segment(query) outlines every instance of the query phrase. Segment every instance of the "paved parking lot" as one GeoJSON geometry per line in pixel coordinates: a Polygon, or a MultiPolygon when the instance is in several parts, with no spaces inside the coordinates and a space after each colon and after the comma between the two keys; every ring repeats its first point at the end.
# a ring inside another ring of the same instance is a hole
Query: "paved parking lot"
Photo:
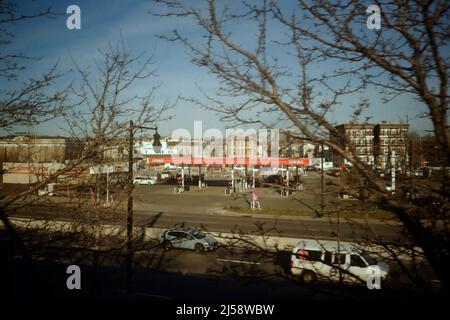
{"type": "MultiPolygon", "coordinates": [[[[199,188],[197,184],[189,186],[189,190],[179,194],[174,193],[175,184],[159,184],[150,186],[142,185],[136,186],[134,196],[136,209],[144,210],[150,205],[154,210],[167,211],[179,210],[184,211],[187,207],[192,213],[192,210],[208,213],[220,211],[231,208],[248,208],[252,200],[251,187],[230,195],[224,195],[227,183],[224,174],[207,172],[206,177],[207,188],[199,188]]],[[[280,190],[275,184],[271,184],[258,187],[255,190],[262,209],[298,210],[305,214],[310,213],[312,217],[316,216],[321,204],[320,193],[320,174],[316,172],[311,172],[301,178],[302,190],[296,190],[287,197],[281,197],[280,190]]],[[[324,176],[324,199],[323,203],[325,212],[335,210],[339,207],[344,208],[350,206],[354,208],[359,205],[362,210],[371,206],[358,201],[338,201],[336,193],[339,189],[339,178],[324,176]]]]}

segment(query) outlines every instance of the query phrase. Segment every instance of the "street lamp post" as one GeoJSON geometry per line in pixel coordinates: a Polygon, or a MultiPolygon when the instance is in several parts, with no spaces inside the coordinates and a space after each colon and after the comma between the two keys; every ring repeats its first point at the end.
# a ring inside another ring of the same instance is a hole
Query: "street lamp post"
{"type": "Polygon", "coordinates": [[[160,135],[158,133],[158,127],[151,127],[135,126],[130,119],[129,128],[129,141],[128,164],[128,178],[129,182],[128,187],[127,219],[127,257],[126,266],[127,290],[127,295],[130,299],[133,295],[133,270],[132,266],[133,262],[133,247],[132,243],[133,233],[133,192],[134,188],[133,177],[133,160],[134,138],[134,129],[144,129],[155,130],[154,138],[153,143],[154,150],[159,153],[161,149],[160,135]]]}

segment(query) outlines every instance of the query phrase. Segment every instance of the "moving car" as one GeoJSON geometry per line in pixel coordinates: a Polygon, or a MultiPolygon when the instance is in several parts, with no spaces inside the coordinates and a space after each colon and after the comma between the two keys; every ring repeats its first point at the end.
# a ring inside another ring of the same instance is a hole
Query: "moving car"
{"type": "Polygon", "coordinates": [[[211,236],[205,234],[195,229],[191,228],[173,228],[165,231],[161,236],[161,241],[165,249],[168,250],[172,248],[179,248],[193,250],[199,252],[212,251],[217,248],[219,244],[218,240],[211,236]]]}
{"type": "Polygon", "coordinates": [[[134,178],[133,183],[136,184],[141,184],[148,185],[155,184],[157,181],[157,179],[153,177],[139,176],[138,176],[134,178]]]}
{"type": "Polygon", "coordinates": [[[319,279],[334,282],[340,280],[340,273],[344,283],[359,283],[366,280],[372,275],[374,271],[378,271],[381,280],[385,280],[389,272],[389,268],[386,263],[377,261],[366,252],[351,244],[341,244],[338,246],[336,242],[312,240],[299,242],[293,250],[291,258],[291,274],[300,276],[305,282],[314,282],[319,279]]]}

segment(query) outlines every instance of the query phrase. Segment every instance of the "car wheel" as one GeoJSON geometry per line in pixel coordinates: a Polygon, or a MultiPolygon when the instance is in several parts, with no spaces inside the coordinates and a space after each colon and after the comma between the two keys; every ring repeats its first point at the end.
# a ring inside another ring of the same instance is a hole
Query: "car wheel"
{"type": "Polygon", "coordinates": [[[306,283],[313,283],[317,281],[317,277],[315,273],[311,271],[303,271],[301,276],[302,280],[306,283]]]}
{"type": "Polygon", "coordinates": [[[196,243],[194,248],[195,250],[195,252],[200,253],[204,252],[205,250],[204,251],[204,246],[202,244],[198,243],[196,243]]]}
{"type": "Polygon", "coordinates": [[[167,251],[172,249],[172,247],[173,247],[171,242],[169,241],[164,241],[163,246],[165,248],[163,249],[167,251]]]}

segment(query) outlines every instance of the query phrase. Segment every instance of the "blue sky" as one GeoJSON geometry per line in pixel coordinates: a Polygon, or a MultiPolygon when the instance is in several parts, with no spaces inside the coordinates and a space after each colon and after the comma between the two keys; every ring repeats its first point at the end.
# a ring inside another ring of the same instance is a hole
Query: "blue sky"
{"type": "MultiPolygon", "coordinates": [[[[154,61],[160,77],[132,88],[138,93],[143,93],[159,81],[161,85],[156,102],[174,101],[178,95],[189,97],[202,97],[197,86],[212,96],[219,83],[217,79],[190,63],[190,58],[184,47],[180,44],[167,42],[158,38],[158,34],[167,33],[178,28],[195,40],[200,35],[196,27],[186,20],[161,18],[150,15],[148,10],[154,10],[152,1],[121,1],[115,0],[81,1],[21,1],[20,6],[31,12],[52,4],[53,11],[64,13],[52,18],[42,18],[17,24],[11,28],[15,35],[13,43],[6,49],[12,52],[19,52],[41,59],[27,63],[27,68],[23,74],[24,78],[36,77],[44,72],[58,60],[61,71],[68,70],[73,67],[68,54],[69,50],[79,65],[86,65],[98,56],[97,50],[105,46],[108,41],[115,43],[122,34],[128,50],[136,54],[145,52],[149,55],[154,54],[154,61]],[[66,8],[73,3],[81,7],[81,30],[67,30],[66,25],[66,8]]],[[[432,128],[427,120],[414,118],[418,113],[424,110],[423,106],[409,97],[403,96],[388,104],[383,104],[380,96],[374,90],[349,97],[344,100],[344,107],[330,117],[337,122],[345,122],[350,111],[348,106],[362,97],[370,98],[371,108],[364,114],[373,117],[373,122],[385,120],[394,122],[405,121],[408,115],[413,129],[419,132],[432,128]]],[[[190,103],[180,101],[172,111],[173,119],[158,124],[163,135],[168,134],[175,128],[185,128],[192,131],[194,120],[202,120],[204,130],[214,127],[224,130],[227,124],[219,120],[218,116],[190,103]]],[[[31,129],[37,134],[64,134],[58,128],[64,125],[59,120],[31,129]]],[[[238,42],[246,43],[254,39],[254,33],[249,29],[236,26],[239,35],[238,42]]],[[[3,88],[14,87],[15,83],[0,79],[0,84],[3,88]]],[[[70,74],[64,81],[70,81],[70,74]]]]}

